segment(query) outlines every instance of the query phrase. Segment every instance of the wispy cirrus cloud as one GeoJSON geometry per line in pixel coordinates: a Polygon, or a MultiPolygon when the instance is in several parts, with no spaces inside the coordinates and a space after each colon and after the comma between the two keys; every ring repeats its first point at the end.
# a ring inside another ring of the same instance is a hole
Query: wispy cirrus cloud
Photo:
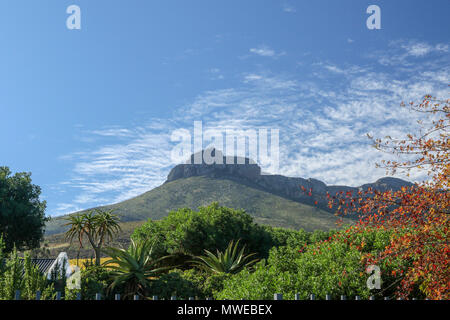
{"type": "MultiPolygon", "coordinates": [[[[66,213],[78,209],[121,201],[136,196],[161,184],[174,164],[170,162],[170,153],[175,143],[170,138],[172,131],[182,128],[192,132],[194,121],[202,120],[205,128],[230,128],[245,129],[266,127],[280,130],[280,173],[285,175],[317,178],[328,184],[343,184],[355,186],[374,181],[385,175],[384,170],[375,168],[375,163],[390,157],[374,149],[366,135],[404,137],[405,133],[416,131],[418,115],[398,106],[401,101],[419,100],[424,94],[432,94],[439,97],[448,97],[449,61],[444,44],[403,47],[408,43],[397,43],[378,55],[368,56],[363,66],[322,62],[312,65],[311,76],[300,76],[294,73],[282,74],[269,71],[241,73],[239,85],[202,92],[186,105],[180,107],[172,118],[144,120],[138,127],[112,127],[89,131],[83,131],[85,136],[95,139],[107,139],[104,143],[94,145],[63,158],[73,162],[72,178],[63,182],[64,186],[73,190],[75,195],[72,202],[59,204],[58,213],[66,213]],[[389,57],[390,61],[403,61],[399,64],[391,64],[389,70],[385,70],[386,62],[382,57],[389,57]],[[413,59],[433,55],[433,59],[424,62],[413,59]]],[[[411,179],[418,180],[425,178],[421,172],[412,173],[411,179]]]]}
{"type": "Polygon", "coordinates": [[[273,49],[265,45],[260,45],[254,48],[250,48],[249,51],[250,53],[258,55],[263,57],[267,57],[276,58],[280,56],[285,55],[285,52],[278,52],[278,53],[273,49]]]}
{"type": "Polygon", "coordinates": [[[391,42],[389,51],[378,51],[373,54],[373,56],[378,56],[379,63],[386,66],[390,66],[394,65],[399,66],[406,66],[411,67],[417,64],[422,59],[426,58],[431,55],[434,55],[434,58],[441,57],[449,52],[449,44],[447,43],[430,44],[425,42],[421,42],[413,40],[408,41],[402,40],[391,42]]]}
{"type": "Polygon", "coordinates": [[[91,133],[95,135],[103,136],[116,137],[116,138],[121,137],[127,137],[131,135],[132,133],[129,129],[121,128],[103,128],[105,129],[97,130],[93,130],[91,133]]]}
{"type": "Polygon", "coordinates": [[[438,44],[433,46],[427,43],[421,42],[409,42],[409,43],[401,45],[402,48],[406,51],[406,55],[408,56],[421,57],[426,55],[432,52],[448,52],[449,46],[446,44],[438,44]]]}

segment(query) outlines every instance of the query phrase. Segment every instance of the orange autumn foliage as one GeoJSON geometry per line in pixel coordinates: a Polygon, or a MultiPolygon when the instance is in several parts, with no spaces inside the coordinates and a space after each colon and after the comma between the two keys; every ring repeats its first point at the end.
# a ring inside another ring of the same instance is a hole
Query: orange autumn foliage
{"type": "Polygon", "coordinates": [[[336,207],[339,215],[358,213],[361,218],[354,228],[381,228],[393,231],[391,242],[379,255],[366,257],[366,264],[375,264],[394,258],[399,258],[410,262],[411,267],[406,270],[394,270],[392,274],[401,274],[401,280],[396,289],[396,296],[407,299],[415,288],[419,288],[430,299],[449,299],[450,277],[449,263],[450,259],[449,242],[449,205],[448,180],[450,167],[449,156],[450,139],[448,133],[450,114],[449,101],[438,100],[428,95],[418,104],[401,105],[415,112],[423,113],[424,117],[429,119],[429,123],[419,122],[425,130],[418,135],[408,134],[405,139],[397,140],[387,136],[384,140],[371,138],[377,150],[397,155],[400,161],[384,161],[377,166],[385,168],[393,174],[400,170],[404,170],[409,174],[410,170],[426,170],[428,180],[410,187],[404,187],[397,191],[360,190],[357,194],[348,193],[339,193],[333,196],[327,195],[330,208],[336,207]]]}

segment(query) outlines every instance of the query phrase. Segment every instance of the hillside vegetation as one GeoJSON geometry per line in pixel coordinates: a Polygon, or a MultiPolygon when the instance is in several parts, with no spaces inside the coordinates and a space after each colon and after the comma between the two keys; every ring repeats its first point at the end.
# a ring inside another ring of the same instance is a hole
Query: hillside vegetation
{"type": "MultiPolygon", "coordinates": [[[[213,178],[198,176],[168,182],[152,190],[132,199],[116,204],[104,207],[108,209],[115,209],[122,222],[137,221],[145,221],[149,219],[158,220],[167,216],[170,211],[185,207],[193,209],[216,202],[223,206],[238,209],[243,209],[255,218],[256,222],[267,225],[297,229],[301,228],[309,231],[318,230],[327,230],[335,227],[336,218],[333,214],[311,206],[290,200],[272,193],[224,178],[213,178]]],[[[63,218],[55,218],[47,224],[46,235],[58,234],[65,231],[63,218]]]]}

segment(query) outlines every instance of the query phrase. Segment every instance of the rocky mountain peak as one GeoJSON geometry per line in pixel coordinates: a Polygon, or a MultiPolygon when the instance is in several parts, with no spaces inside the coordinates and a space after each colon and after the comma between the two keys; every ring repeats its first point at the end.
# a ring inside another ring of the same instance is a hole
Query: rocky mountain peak
{"type": "Polygon", "coordinates": [[[261,168],[251,159],[239,157],[226,157],[220,150],[212,149],[206,149],[192,155],[186,163],[175,166],[169,173],[166,183],[180,179],[198,176],[202,176],[212,178],[226,178],[253,186],[290,199],[304,203],[313,203],[316,199],[326,210],[326,203],[324,195],[327,193],[332,194],[342,191],[356,192],[361,189],[365,190],[370,187],[380,191],[393,190],[397,190],[404,186],[409,186],[413,184],[401,179],[390,177],[386,177],[379,179],[374,183],[369,183],[358,187],[327,185],[322,181],[312,178],[306,179],[298,177],[288,177],[281,175],[269,175],[261,174],[261,168]],[[312,190],[312,196],[308,196],[302,189],[302,187],[308,190],[312,190]]]}
{"type": "Polygon", "coordinates": [[[170,172],[166,182],[174,181],[174,180],[196,176],[219,177],[231,177],[249,179],[255,179],[261,175],[261,168],[252,160],[248,158],[233,156],[224,156],[220,150],[214,149],[206,149],[191,155],[190,159],[186,161],[186,163],[175,166],[170,172]]]}

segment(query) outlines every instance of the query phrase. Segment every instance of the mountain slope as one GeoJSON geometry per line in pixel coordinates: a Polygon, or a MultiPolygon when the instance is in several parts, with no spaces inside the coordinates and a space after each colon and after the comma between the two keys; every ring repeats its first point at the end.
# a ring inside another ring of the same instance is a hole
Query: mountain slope
{"type": "MultiPolygon", "coordinates": [[[[143,221],[150,218],[156,220],[165,217],[170,211],[185,207],[196,209],[200,206],[204,206],[216,201],[221,205],[237,209],[244,209],[250,214],[254,216],[257,222],[297,229],[302,228],[306,230],[323,229],[328,229],[334,226],[336,219],[328,207],[326,193],[332,195],[341,191],[349,191],[355,193],[360,189],[372,188],[380,191],[395,190],[412,184],[404,180],[388,177],[382,178],[373,183],[365,184],[359,187],[339,186],[328,186],[323,182],[316,179],[308,179],[278,175],[265,175],[261,173],[261,168],[249,158],[225,157],[220,150],[208,149],[192,155],[188,163],[180,164],[174,167],[170,172],[164,184],[137,197],[103,208],[114,209],[123,222],[132,221],[143,221]],[[204,163],[206,153],[215,158],[212,164],[204,163]]],[[[55,218],[47,224],[46,235],[59,233],[65,231],[63,218],[55,218]]]]}
{"type": "MultiPolygon", "coordinates": [[[[255,218],[255,222],[298,229],[302,227],[306,230],[325,229],[333,228],[336,220],[335,216],[318,208],[290,200],[274,194],[225,178],[213,178],[202,176],[197,176],[164,183],[163,185],[132,199],[116,204],[104,207],[108,209],[115,209],[123,221],[138,221],[150,218],[157,220],[163,218],[172,210],[184,207],[196,209],[200,206],[208,205],[216,200],[221,205],[237,209],[244,209],[255,218]]],[[[47,226],[47,235],[58,233],[64,231],[62,218],[54,218],[47,226]]]]}
{"type": "Polygon", "coordinates": [[[373,183],[370,183],[357,187],[327,185],[323,182],[319,180],[310,178],[306,179],[298,177],[290,177],[279,175],[272,175],[262,174],[261,168],[250,159],[237,157],[224,157],[221,151],[213,149],[206,149],[191,156],[189,163],[179,164],[172,169],[169,174],[166,183],[197,176],[203,176],[213,178],[225,178],[230,179],[244,185],[259,189],[282,197],[291,200],[308,205],[313,205],[325,211],[329,211],[326,193],[333,195],[341,191],[345,192],[349,191],[355,194],[359,189],[366,190],[370,188],[380,191],[397,190],[404,186],[410,186],[413,184],[397,178],[387,177],[382,178],[373,183]],[[213,155],[216,161],[212,164],[207,164],[203,161],[197,161],[213,155]]]}

